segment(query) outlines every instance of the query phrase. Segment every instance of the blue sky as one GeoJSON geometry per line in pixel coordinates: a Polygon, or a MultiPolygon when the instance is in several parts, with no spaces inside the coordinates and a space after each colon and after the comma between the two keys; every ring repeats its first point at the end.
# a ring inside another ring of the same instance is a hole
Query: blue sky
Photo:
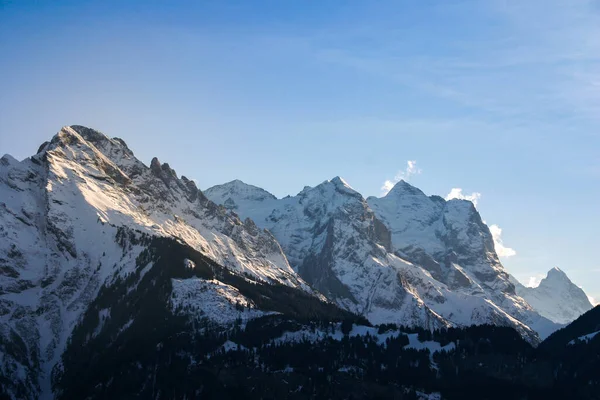
{"type": "Polygon", "coordinates": [[[23,159],[66,124],[83,124],[124,139],[143,162],[155,155],[205,188],[237,178],[283,196],[339,175],[365,196],[381,194],[384,182],[406,174],[407,161],[414,161],[408,180],[429,194],[479,193],[478,207],[486,223],[500,227],[507,257],[502,259],[507,269],[525,283],[541,278],[551,267],[558,266],[591,295],[600,299],[600,264],[596,252],[600,211],[600,3],[582,0],[349,2],[251,1],[0,1],[0,151],[23,159]]]}

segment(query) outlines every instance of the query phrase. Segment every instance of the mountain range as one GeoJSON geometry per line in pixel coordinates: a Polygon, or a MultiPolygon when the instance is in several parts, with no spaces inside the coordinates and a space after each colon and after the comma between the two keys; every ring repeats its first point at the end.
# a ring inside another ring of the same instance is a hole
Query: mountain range
{"type": "MultiPolygon", "coordinates": [[[[506,272],[495,251],[492,235],[472,202],[429,196],[402,180],[384,198],[365,198],[339,177],[303,189],[298,195],[279,199],[262,189],[235,180],[201,192],[194,183],[154,157],[148,166],[136,158],[125,142],[81,125],[65,126],[34,155],[20,162],[7,154],[0,159],[0,391],[10,398],[100,398],[117,385],[106,371],[117,371],[124,376],[157,364],[144,359],[149,349],[160,349],[168,343],[181,354],[180,334],[196,335],[248,326],[253,321],[283,316],[307,323],[393,324],[411,329],[441,330],[475,325],[512,327],[527,342],[533,345],[593,307],[581,289],[574,285],[563,272],[553,268],[537,289],[525,288],[506,272]],[[114,361],[127,353],[127,363],[114,361]]],[[[148,391],[148,375],[140,373],[140,381],[148,391]]]]}
{"type": "MultiPolygon", "coordinates": [[[[203,191],[208,198],[245,218],[251,218],[259,227],[269,230],[280,243],[293,269],[313,287],[341,307],[364,316],[374,323],[395,323],[433,328],[448,326],[465,326],[484,323],[512,326],[533,342],[542,338],[593,307],[582,291],[570,297],[563,306],[571,316],[569,320],[547,312],[556,302],[556,297],[539,289],[530,289],[539,294],[531,305],[515,290],[528,291],[505,271],[495,251],[493,237],[471,201],[456,199],[446,201],[438,196],[428,196],[405,181],[399,181],[385,197],[364,198],[339,176],[313,187],[305,187],[298,195],[278,199],[263,189],[236,180],[203,191]]],[[[567,293],[574,285],[567,278],[558,284],[567,293]]]]}

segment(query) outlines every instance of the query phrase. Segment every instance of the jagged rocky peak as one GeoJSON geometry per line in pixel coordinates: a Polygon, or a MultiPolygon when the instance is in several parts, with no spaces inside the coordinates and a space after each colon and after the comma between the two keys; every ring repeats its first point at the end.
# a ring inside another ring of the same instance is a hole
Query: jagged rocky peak
{"type": "MultiPolygon", "coordinates": [[[[177,188],[185,193],[187,200],[194,203],[198,199],[205,203],[206,199],[198,188],[193,180],[191,180],[184,176],[179,179],[175,170],[171,168],[169,164],[160,162],[157,157],[153,157],[150,164],[150,168],[151,175],[163,182],[166,188],[177,188]]],[[[171,197],[168,193],[163,190],[160,190],[160,197],[165,198],[171,197]]],[[[149,182],[145,182],[144,186],[151,185],[149,182]]]]}
{"type": "Polygon", "coordinates": [[[107,145],[120,147],[128,151],[131,155],[133,154],[123,139],[116,137],[111,138],[101,132],[97,130],[80,125],[71,125],[70,128],[79,133],[85,140],[94,144],[95,145],[107,145]]]}
{"type": "Polygon", "coordinates": [[[182,175],[181,178],[182,182],[185,184],[189,191],[199,191],[199,190],[194,180],[188,179],[186,176],[182,175]]]}
{"type": "Polygon", "coordinates": [[[43,157],[47,152],[61,147],[65,149],[70,149],[74,155],[78,150],[87,153],[91,157],[99,158],[103,157],[110,161],[120,168],[127,174],[136,175],[139,171],[141,162],[135,158],[133,153],[122,139],[118,138],[111,138],[99,131],[80,125],[65,126],[52,138],[50,142],[45,142],[39,147],[36,157],[43,157]]]}
{"type": "Polygon", "coordinates": [[[153,157],[151,161],[150,168],[153,174],[163,179],[168,180],[177,180],[178,178],[175,170],[171,168],[168,163],[163,163],[161,164],[157,157],[153,157]]]}
{"type": "Polygon", "coordinates": [[[64,143],[81,142],[83,140],[94,145],[100,145],[110,143],[114,145],[118,143],[119,146],[127,147],[124,141],[120,139],[116,140],[110,138],[101,132],[81,125],[70,125],[68,126],[64,126],[52,140],[51,142],[61,141],[64,143]]]}
{"type": "Polygon", "coordinates": [[[53,145],[69,145],[81,143],[83,142],[83,138],[73,129],[69,126],[65,126],[51,139],[50,144],[53,145]]]}
{"type": "Polygon", "coordinates": [[[161,167],[162,171],[169,176],[175,179],[177,179],[177,175],[175,170],[171,168],[169,164],[168,163],[164,163],[161,167]]]}
{"type": "Polygon", "coordinates": [[[153,157],[150,164],[150,168],[152,172],[156,175],[159,175],[162,171],[161,164],[157,157],[153,157]]]}
{"type": "Polygon", "coordinates": [[[30,158],[35,163],[47,163],[55,166],[54,170],[58,175],[62,176],[65,163],[73,163],[71,165],[88,166],[97,172],[89,172],[93,174],[97,173],[104,174],[106,178],[118,184],[125,185],[132,183],[127,168],[123,168],[123,159],[133,157],[132,153],[119,142],[114,142],[101,133],[78,126],[91,141],[86,140],[78,131],[71,126],[65,126],[56,134],[48,144],[41,145],[40,152],[30,158]]]}
{"type": "Polygon", "coordinates": [[[78,125],[71,125],[70,128],[80,134],[83,138],[92,143],[105,142],[110,140],[106,135],[98,131],[84,126],[78,125]]]}

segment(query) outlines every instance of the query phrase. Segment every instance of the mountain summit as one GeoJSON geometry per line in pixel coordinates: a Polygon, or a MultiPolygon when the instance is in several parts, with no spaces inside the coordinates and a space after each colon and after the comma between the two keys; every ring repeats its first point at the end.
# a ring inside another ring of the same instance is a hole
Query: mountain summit
{"type": "Polygon", "coordinates": [[[517,282],[513,277],[517,294],[522,297],[537,311],[543,316],[559,324],[568,324],[593,307],[584,291],[572,282],[564,272],[556,266],[548,271],[546,276],[537,287],[527,287],[517,282]]]}

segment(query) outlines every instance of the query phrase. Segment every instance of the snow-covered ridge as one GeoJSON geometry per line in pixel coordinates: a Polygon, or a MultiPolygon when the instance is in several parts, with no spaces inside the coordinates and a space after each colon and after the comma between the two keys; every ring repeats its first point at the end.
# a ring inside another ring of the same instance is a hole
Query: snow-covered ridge
{"type": "Polygon", "coordinates": [[[98,132],[84,127],[64,127],[44,151],[52,173],[62,185],[57,189],[81,195],[76,199],[62,198],[57,200],[68,205],[83,199],[101,221],[132,227],[151,234],[177,237],[225,266],[267,281],[272,280],[287,284],[303,285],[297,280],[278,244],[268,232],[261,231],[250,221],[243,222],[234,215],[226,212],[207,200],[191,180],[184,177],[178,178],[176,173],[167,163],[161,164],[155,157],[148,168],[136,158],[123,141],[109,138],[98,132]]]}

